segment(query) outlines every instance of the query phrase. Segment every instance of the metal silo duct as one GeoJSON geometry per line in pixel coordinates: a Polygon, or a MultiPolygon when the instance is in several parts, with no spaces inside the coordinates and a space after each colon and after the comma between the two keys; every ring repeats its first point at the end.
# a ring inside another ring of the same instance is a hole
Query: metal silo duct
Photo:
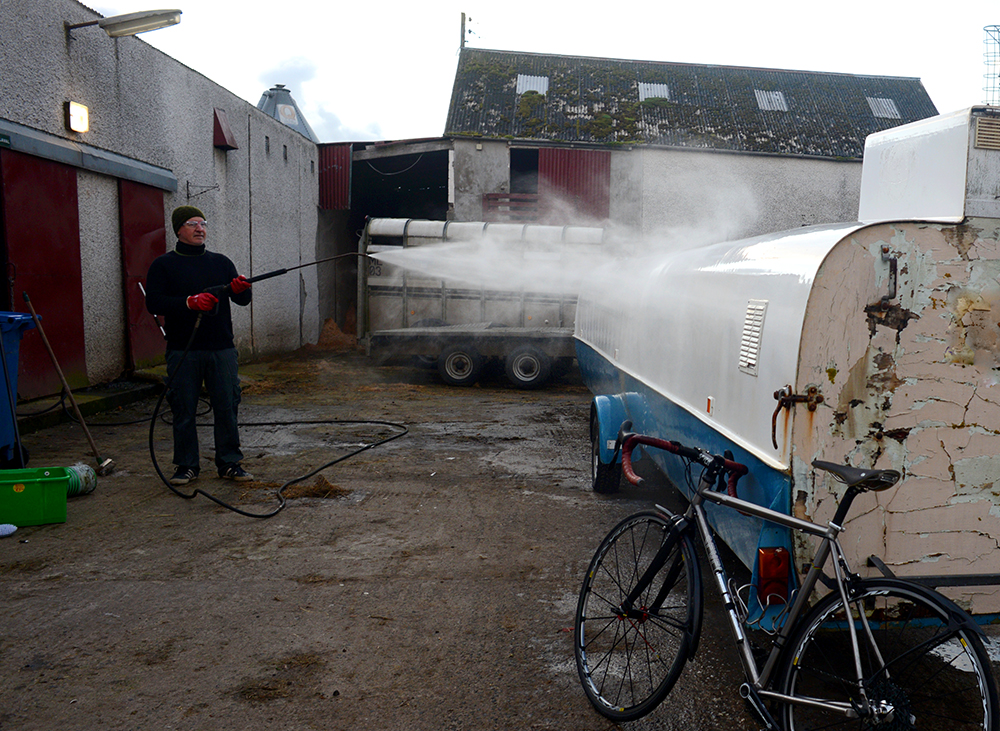
{"type": "Polygon", "coordinates": [[[263,93],[261,98],[257,105],[258,109],[280,121],[285,125],[296,130],[313,142],[318,144],[319,140],[301,112],[290,92],[283,84],[278,84],[263,93]]]}

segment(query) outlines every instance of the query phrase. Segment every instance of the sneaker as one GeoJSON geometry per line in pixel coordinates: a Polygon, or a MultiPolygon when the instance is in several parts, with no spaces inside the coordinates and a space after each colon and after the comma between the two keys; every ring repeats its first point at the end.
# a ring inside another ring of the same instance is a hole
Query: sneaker
{"type": "Polygon", "coordinates": [[[229,479],[240,482],[252,481],[254,479],[253,475],[245,471],[238,463],[227,467],[219,472],[219,476],[225,479],[229,479]]]}
{"type": "Polygon", "coordinates": [[[172,485],[179,486],[185,485],[197,479],[199,474],[194,469],[186,467],[178,467],[174,474],[169,481],[172,485]]]}

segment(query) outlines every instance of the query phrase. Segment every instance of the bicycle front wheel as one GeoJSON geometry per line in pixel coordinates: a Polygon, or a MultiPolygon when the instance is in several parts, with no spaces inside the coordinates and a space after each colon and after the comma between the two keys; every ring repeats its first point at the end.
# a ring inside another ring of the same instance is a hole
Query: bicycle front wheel
{"type": "Polygon", "coordinates": [[[828,595],[814,606],[794,631],[779,676],[784,694],[820,702],[810,705],[790,703],[783,708],[787,731],[806,731],[810,729],[946,729],[950,731],[996,731],[998,722],[997,692],[989,660],[971,619],[954,604],[930,589],[898,580],[871,579],[861,581],[854,591],[847,612],[837,592],[828,595]],[[858,636],[862,683],[871,710],[867,715],[859,712],[862,707],[847,621],[854,623],[858,636]]]}
{"type": "Polygon", "coordinates": [[[662,514],[650,512],[636,514],[620,522],[602,542],[590,564],[580,595],[574,629],[574,648],[579,676],[587,696],[598,712],[615,721],[630,721],[646,715],[660,703],[676,682],[694,641],[701,610],[700,575],[691,540],[679,533],[662,514]],[[625,600],[641,582],[646,584],[630,604],[625,600]]]}

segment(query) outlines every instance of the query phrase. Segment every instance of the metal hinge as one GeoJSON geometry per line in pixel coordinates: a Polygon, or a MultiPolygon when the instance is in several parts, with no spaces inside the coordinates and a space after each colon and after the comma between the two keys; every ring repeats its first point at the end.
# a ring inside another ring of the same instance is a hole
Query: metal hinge
{"type": "Polygon", "coordinates": [[[808,384],[806,394],[794,394],[791,384],[774,392],[774,397],[778,402],[772,417],[772,442],[774,449],[778,448],[776,437],[776,424],[778,415],[783,407],[790,409],[794,403],[806,403],[809,411],[815,411],[819,403],[823,403],[824,398],[820,391],[818,386],[808,384]]]}

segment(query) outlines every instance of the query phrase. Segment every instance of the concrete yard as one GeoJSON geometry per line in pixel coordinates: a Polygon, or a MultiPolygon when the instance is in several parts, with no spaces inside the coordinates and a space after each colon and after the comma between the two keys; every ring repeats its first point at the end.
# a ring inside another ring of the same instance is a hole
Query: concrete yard
{"type": "MultiPolygon", "coordinates": [[[[249,730],[256,729],[607,729],[613,726],[592,710],[576,678],[571,635],[577,594],[590,557],[604,534],[623,516],[671,496],[665,487],[631,488],[611,497],[589,490],[588,392],[575,373],[541,391],[515,391],[499,376],[473,388],[447,388],[433,372],[400,365],[378,367],[354,350],[312,349],[273,361],[245,366],[242,414],[245,466],[257,480],[240,486],[217,479],[210,459],[211,433],[206,429],[200,488],[250,513],[266,513],[277,507],[277,488],[380,436],[395,433],[389,426],[340,422],[381,421],[405,424],[409,434],[328,468],[287,490],[287,507],[272,518],[243,517],[198,496],[188,501],[170,492],[156,477],[148,450],[150,398],[87,419],[102,456],[114,458],[116,471],[98,479],[94,493],[70,498],[66,523],[22,528],[0,542],[0,655],[5,681],[0,692],[0,730],[111,729],[249,730]]],[[[743,677],[711,588],[700,653],[661,708],[629,729],[757,729],[736,690],[743,677]]],[[[94,463],[81,427],[65,422],[22,436],[34,467],[94,463]]],[[[154,429],[157,460],[170,471],[169,426],[161,422],[154,429]]]]}

